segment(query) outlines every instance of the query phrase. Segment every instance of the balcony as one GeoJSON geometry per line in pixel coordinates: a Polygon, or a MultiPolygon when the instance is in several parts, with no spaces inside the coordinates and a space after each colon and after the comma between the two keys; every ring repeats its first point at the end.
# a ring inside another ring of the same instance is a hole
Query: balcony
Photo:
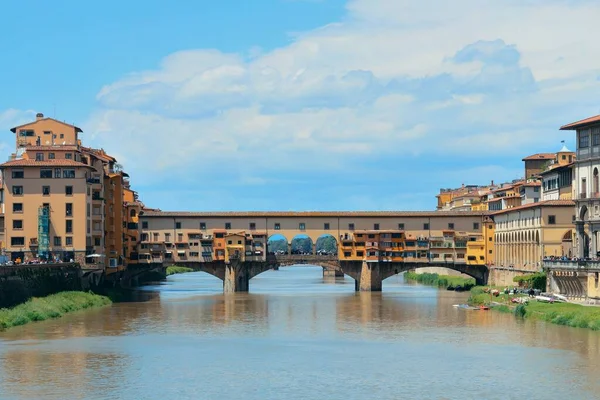
{"type": "Polygon", "coordinates": [[[127,229],[132,230],[137,230],[139,225],[137,224],[139,223],[131,223],[131,222],[127,224],[127,229]]]}
{"type": "Polygon", "coordinates": [[[92,195],[92,200],[95,201],[104,201],[104,199],[100,194],[99,192],[94,192],[92,195]]]}
{"type": "Polygon", "coordinates": [[[91,177],[93,178],[89,178],[85,181],[89,184],[96,185],[98,185],[102,183],[100,178],[98,177],[91,177]]]}

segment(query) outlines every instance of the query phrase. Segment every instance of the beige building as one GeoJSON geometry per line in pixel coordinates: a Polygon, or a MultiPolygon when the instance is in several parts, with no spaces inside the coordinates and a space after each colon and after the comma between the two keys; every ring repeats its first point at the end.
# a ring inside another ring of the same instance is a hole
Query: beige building
{"type": "Polygon", "coordinates": [[[550,200],[508,209],[492,214],[495,221],[495,240],[496,266],[511,267],[522,270],[536,271],[540,269],[543,257],[556,256],[554,257],[570,256],[574,254],[573,242],[574,224],[574,202],[569,200],[550,200]]]}

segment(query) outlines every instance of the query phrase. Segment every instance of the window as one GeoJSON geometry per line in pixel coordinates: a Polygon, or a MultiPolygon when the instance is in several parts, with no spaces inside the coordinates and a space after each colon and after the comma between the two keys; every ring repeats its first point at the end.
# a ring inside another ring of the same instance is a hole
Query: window
{"type": "Polygon", "coordinates": [[[228,244],[231,245],[232,245],[232,240],[228,240],[228,244]]]}
{"type": "Polygon", "coordinates": [[[62,244],[62,238],[60,237],[54,237],[54,246],[61,246],[62,244]]]}
{"type": "Polygon", "coordinates": [[[548,224],[552,225],[556,224],[556,216],[554,215],[549,215],[548,218],[548,224]]]}
{"type": "Polygon", "coordinates": [[[448,223],[448,229],[453,230],[454,230],[454,223],[448,223]]]}
{"type": "Polygon", "coordinates": [[[355,228],[355,224],[353,223],[349,223],[348,225],[348,229],[350,230],[354,230],[355,228]]]}
{"type": "Polygon", "coordinates": [[[144,229],[148,229],[148,223],[147,221],[143,221],[142,224],[142,228],[144,229]]]}
{"type": "Polygon", "coordinates": [[[299,230],[303,231],[307,228],[305,228],[305,223],[299,223],[299,230]]]}
{"type": "Polygon", "coordinates": [[[50,186],[43,186],[42,188],[42,192],[43,196],[49,196],[50,194],[50,186]]]}
{"type": "Polygon", "coordinates": [[[55,153],[49,153],[48,155],[48,159],[55,159],[55,153]]]}
{"type": "Polygon", "coordinates": [[[65,245],[68,246],[72,246],[73,244],[73,238],[72,236],[69,236],[65,237],[65,245]]]}
{"type": "Polygon", "coordinates": [[[424,223],[423,225],[423,229],[425,230],[429,230],[429,223],[424,223]]]}
{"type": "Polygon", "coordinates": [[[73,158],[73,154],[71,153],[65,153],[65,159],[71,159],[73,158]]]}
{"type": "Polygon", "coordinates": [[[256,224],[254,223],[249,223],[249,229],[252,230],[256,230],[256,224]]]}
{"type": "MultiPolygon", "coordinates": [[[[597,127],[592,129],[592,144],[593,146],[597,146],[600,145],[600,127],[597,127]]],[[[563,160],[566,158],[564,154],[563,156],[563,160]]]]}
{"type": "Polygon", "coordinates": [[[44,154],[42,153],[36,153],[36,161],[44,161],[44,154]]]}
{"type": "Polygon", "coordinates": [[[405,228],[405,224],[403,223],[398,223],[398,229],[400,230],[404,230],[405,228]]]}
{"type": "Polygon", "coordinates": [[[489,252],[489,254],[492,254],[493,251],[490,249],[489,252]]]}
{"type": "Polygon", "coordinates": [[[24,178],[24,170],[12,170],[12,178],[15,179],[20,179],[24,178]]]}
{"type": "Polygon", "coordinates": [[[12,194],[16,196],[22,196],[23,194],[23,186],[12,186],[12,194]]]}
{"type": "Polygon", "coordinates": [[[202,230],[206,230],[206,223],[204,222],[200,222],[200,229],[202,230]]]}
{"type": "Polygon", "coordinates": [[[71,203],[66,203],[66,210],[65,210],[67,218],[68,217],[73,216],[73,204],[71,203]]]}
{"type": "Polygon", "coordinates": [[[231,229],[231,224],[232,223],[228,222],[226,223],[225,224],[225,229],[227,230],[231,230],[232,228],[231,229]]]}
{"type": "Polygon", "coordinates": [[[275,223],[274,225],[274,229],[276,230],[280,230],[280,223],[275,223]]]}
{"type": "Polygon", "coordinates": [[[344,257],[351,257],[351,252],[344,252],[344,257]]]}
{"type": "Polygon", "coordinates": [[[480,224],[478,222],[474,222],[476,223],[473,223],[473,230],[479,230],[480,228],[480,224]]]}
{"type": "Polygon", "coordinates": [[[62,139],[64,138],[64,134],[61,133],[60,136],[61,140],[62,139]]]}
{"type": "Polygon", "coordinates": [[[61,178],[62,172],[61,168],[55,168],[54,171],[54,178],[61,178]]]}
{"type": "Polygon", "coordinates": [[[73,221],[71,220],[66,220],[66,225],[65,229],[66,233],[73,233],[73,221]]]}
{"type": "Polygon", "coordinates": [[[155,232],[153,234],[153,240],[154,242],[158,242],[159,240],[159,233],[155,232]]]}
{"type": "Polygon", "coordinates": [[[241,240],[240,240],[239,239],[237,243],[238,245],[243,243],[242,242],[241,240]]]}
{"type": "Polygon", "coordinates": [[[580,131],[579,132],[579,147],[581,148],[585,148],[589,147],[589,130],[582,130],[580,131]]]}
{"type": "Polygon", "coordinates": [[[23,204],[21,203],[13,203],[13,213],[22,213],[23,211],[23,204]]]}
{"type": "Polygon", "coordinates": [[[493,239],[490,235],[489,240],[490,242],[494,240],[493,239]]]}
{"type": "Polygon", "coordinates": [[[380,228],[380,224],[376,223],[375,222],[374,227],[373,229],[375,230],[379,230],[380,228]]]}
{"type": "Polygon", "coordinates": [[[95,237],[94,240],[94,245],[96,246],[100,246],[101,244],[101,238],[97,237],[95,237]]]}
{"type": "Polygon", "coordinates": [[[176,222],[175,225],[175,229],[181,229],[181,222],[176,222]]]}
{"type": "Polygon", "coordinates": [[[19,230],[23,229],[23,220],[13,220],[13,229],[18,230],[19,230]]]}
{"type": "Polygon", "coordinates": [[[324,230],[329,230],[330,228],[330,224],[328,223],[324,223],[324,230]]]}
{"type": "Polygon", "coordinates": [[[362,257],[364,256],[364,252],[362,251],[357,251],[356,253],[357,257],[362,257]]]}
{"type": "Polygon", "coordinates": [[[25,238],[23,237],[11,237],[11,246],[24,246],[25,244],[25,238]]]}
{"type": "Polygon", "coordinates": [[[53,175],[52,173],[52,169],[41,169],[40,172],[40,178],[45,179],[51,179],[53,175]]]}
{"type": "Polygon", "coordinates": [[[65,192],[66,196],[72,196],[73,194],[73,186],[65,186],[65,192]]]}
{"type": "Polygon", "coordinates": [[[75,170],[73,169],[63,169],[63,178],[75,178],[75,170]]]}
{"type": "Polygon", "coordinates": [[[165,242],[170,243],[171,238],[170,237],[170,233],[165,233],[165,242]]]}
{"type": "Polygon", "coordinates": [[[20,130],[19,132],[19,136],[24,137],[31,137],[35,136],[35,134],[33,130],[20,130]]]}

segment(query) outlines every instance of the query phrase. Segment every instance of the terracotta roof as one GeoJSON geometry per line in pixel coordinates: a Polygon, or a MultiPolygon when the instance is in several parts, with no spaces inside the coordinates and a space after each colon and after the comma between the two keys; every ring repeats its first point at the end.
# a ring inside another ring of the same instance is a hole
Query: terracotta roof
{"type": "Polygon", "coordinates": [[[528,182],[523,184],[523,186],[530,187],[537,187],[541,186],[541,182],[537,181],[533,182],[528,182]]]}
{"type": "Polygon", "coordinates": [[[39,121],[46,120],[51,120],[56,122],[70,127],[75,129],[76,132],[83,132],[80,128],[74,125],[48,117],[38,120],[23,124],[19,126],[11,128],[12,133],[16,133],[16,130],[20,128],[25,126],[34,124],[39,121]]]}
{"type": "Polygon", "coordinates": [[[596,115],[596,116],[591,117],[571,123],[560,127],[560,130],[575,130],[575,129],[598,123],[600,123],[600,115],[596,115]]]}
{"type": "Polygon", "coordinates": [[[495,215],[502,214],[514,211],[519,211],[525,209],[540,207],[555,207],[566,206],[575,207],[575,202],[572,200],[546,200],[548,201],[543,201],[535,203],[532,203],[495,212],[492,214],[495,215]]]}
{"type": "Polygon", "coordinates": [[[116,162],[115,158],[107,154],[102,150],[100,149],[95,149],[81,146],[81,150],[84,152],[90,154],[106,161],[109,161],[116,162]]]}
{"type": "Polygon", "coordinates": [[[572,168],[574,164],[574,162],[562,165],[560,165],[556,164],[552,166],[547,170],[541,172],[537,175],[544,175],[549,173],[559,171],[557,170],[572,168]]]}
{"type": "Polygon", "coordinates": [[[548,160],[557,158],[555,153],[538,153],[526,157],[522,159],[522,161],[539,160],[548,160]]]}
{"type": "Polygon", "coordinates": [[[143,217],[203,217],[207,218],[214,217],[260,217],[264,218],[271,217],[346,217],[350,218],[357,217],[444,217],[467,216],[476,216],[489,215],[489,211],[301,211],[297,212],[287,211],[245,211],[233,212],[225,211],[203,212],[175,211],[156,211],[144,210],[143,217]]]}
{"type": "Polygon", "coordinates": [[[0,168],[11,167],[79,167],[94,168],[86,164],[72,160],[62,159],[47,160],[41,161],[37,161],[33,159],[16,159],[18,160],[13,160],[0,164],[0,168]]]}
{"type": "Polygon", "coordinates": [[[78,146],[74,145],[53,145],[41,146],[33,145],[31,146],[27,146],[26,145],[25,150],[30,151],[28,150],[41,151],[75,151],[79,150],[78,146]]]}

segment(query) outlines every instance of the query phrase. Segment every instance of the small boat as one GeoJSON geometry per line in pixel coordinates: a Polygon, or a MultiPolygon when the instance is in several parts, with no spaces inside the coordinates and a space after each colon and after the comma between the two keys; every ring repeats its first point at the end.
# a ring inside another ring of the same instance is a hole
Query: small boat
{"type": "Polygon", "coordinates": [[[487,306],[483,306],[483,305],[478,308],[481,310],[489,310],[489,307],[487,306]]]}
{"type": "Polygon", "coordinates": [[[535,296],[536,300],[540,302],[549,303],[553,303],[554,301],[554,299],[550,297],[538,295],[539,296],[535,296]]]}
{"type": "Polygon", "coordinates": [[[553,297],[555,298],[555,302],[556,301],[568,302],[568,300],[565,296],[558,294],[553,294],[553,297]]]}

